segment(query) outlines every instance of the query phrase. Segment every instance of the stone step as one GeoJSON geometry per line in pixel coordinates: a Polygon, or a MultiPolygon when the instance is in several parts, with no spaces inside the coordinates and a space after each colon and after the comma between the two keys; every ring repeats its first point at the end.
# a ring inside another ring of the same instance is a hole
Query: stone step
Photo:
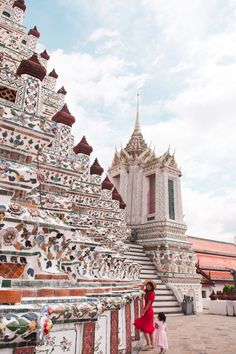
{"type": "Polygon", "coordinates": [[[154,312],[155,313],[163,312],[166,313],[170,313],[168,312],[175,313],[182,313],[182,308],[179,306],[153,306],[154,312]]]}
{"type": "Polygon", "coordinates": [[[130,251],[132,252],[128,252],[124,253],[125,256],[129,256],[133,257],[134,256],[139,256],[137,257],[142,256],[143,256],[147,257],[145,253],[140,251],[141,252],[134,251],[130,251]]]}
{"type": "Polygon", "coordinates": [[[143,250],[143,246],[139,244],[129,243],[127,245],[132,248],[141,249],[143,250]]]}
{"type": "Polygon", "coordinates": [[[156,297],[161,298],[162,298],[163,295],[168,296],[168,295],[172,295],[172,292],[166,288],[161,285],[158,288],[158,290],[156,290],[155,295],[156,297]]]}
{"type": "MultiPolygon", "coordinates": [[[[133,258],[132,260],[136,262],[142,266],[146,267],[147,266],[150,264],[150,261],[140,260],[142,261],[140,261],[136,259],[134,260],[133,258]]],[[[131,260],[131,258],[129,259],[131,260]]]]}
{"type": "Polygon", "coordinates": [[[127,259],[137,260],[139,261],[143,261],[150,262],[149,257],[148,259],[146,255],[132,255],[134,254],[126,256],[127,259]]]}
{"type": "Polygon", "coordinates": [[[146,258],[138,259],[134,257],[135,258],[129,258],[130,259],[134,260],[135,259],[135,262],[136,260],[139,264],[143,265],[147,265],[146,266],[151,264],[152,265],[153,265],[150,260],[146,258]]]}
{"type": "Polygon", "coordinates": [[[139,249],[133,249],[131,248],[127,250],[126,249],[125,254],[137,254],[135,253],[140,254],[146,255],[147,254],[143,251],[145,250],[139,249]]]}
{"type": "Polygon", "coordinates": [[[155,299],[154,303],[155,302],[158,301],[169,300],[176,301],[176,299],[174,295],[164,295],[156,294],[155,299]]]}
{"type": "Polygon", "coordinates": [[[155,281],[156,283],[163,284],[161,280],[157,277],[157,274],[153,274],[144,272],[145,273],[141,272],[139,276],[139,278],[143,280],[147,279],[151,279],[155,281]]]}
{"type": "Polygon", "coordinates": [[[157,274],[153,273],[155,274],[146,273],[142,273],[141,271],[139,278],[142,279],[152,279],[157,277],[157,274]]]}
{"type": "Polygon", "coordinates": [[[171,295],[173,295],[172,291],[166,288],[164,288],[160,287],[159,289],[155,291],[156,296],[171,295]]]}
{"type": "Polygon", "coordinates": [[[141,266],[140,277],[140,281],[144,282],[142,281],[149,279],[153,279],[157,284],[157,288],[155,291],[155,300],[153,304],[154,313],[157,314],[160,312],[165,312],[169,316],[178,315],[182,315],[182,309],[175,297],[172,291],[159,279],[158,280],[158,275],[155,267],[151,260],[145,253],[141,245],[137,247],[133,245],[129,245],[130,247],[129,251],[125,253],[126,258],[132,260],[137,263],[141,266]]]}
{"type": "Polygon", "coordinates": [[[134,258],[139,259],[141,260],[145,258],[147,260],[149,260],[145,254],[141,253],[131,253],[129,254],[124,254],[125,257],[129,259],[133,259],[134,258]]]}
{"type": "Polygon", "coordinates": [[[141,270],[141,274],[152,274],[156,276],[157,276],[157,273],[155,269],[146,269],[142,268],[141,270]]]}
{"type": "Polygon", "coordinates": [[[178,307],[180,306],[178,302],[179,301],[173,300],[175,301],[171,300],[164,300],[156,299],[158,300],[154,299],[156,300],[153,303],[153,307],[163,307],[163,306],[167,307],[171,306],[178,307]]]}
{"type": "Polygon", "coordinates": [[[154,265],[150,264],[145,264],[147,265],[142,265],[142,269],[147,270],[155,270],[156,272],[156,269],[154,265]]]}

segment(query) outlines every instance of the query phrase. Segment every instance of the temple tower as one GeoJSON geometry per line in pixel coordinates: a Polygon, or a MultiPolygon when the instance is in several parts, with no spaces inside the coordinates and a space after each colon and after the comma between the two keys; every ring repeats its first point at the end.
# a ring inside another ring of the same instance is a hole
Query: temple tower
{"type": "MultiPolygon", "coordinates": [[[[161,156],[157,158],[155,154],[146,143],[141,132],[139,114],[139,97],[138,95],[136,117],[134,129],[128,144],[120,152],[116,151],[113,159],[112,166],[108,171],[113,183],[123,198],[127,205],[126,214],[127,223],[132,227],[136,229],[140,229],[140,225],[146,225],[147,229],[151,225],[162,226],[163,230],[163,223],[170,228],[175,228],[179,236],[185,234],[186,226],[183,220],[182,200],[180,179],[181,172],[177,165],[174,155],[170,153],[169,149],[161,156]]],[[[165,235],[161,232],[155,233],[151,232],[144,236],[140,231],[138,237],[145,243],[150,241],[150,236],[155,237],[165,235]]],[[[174,236],[172,231],[172,237],[174,236]]]]}
{"type": "Polygon", "coordinates": [[[139,114],[139,96],[138,94],[136,119],[134,129],[128,144],[118,152],[116,150],[109,173],[110,179],[117,189],[127,206],[126,211],[126,219],[127,223],[135,232],[137,236],[137,241],[144,246],[145,251],[156,266],[159,277],[172,288],[178,292],[181,298],[189,293],[194,294],[199,309],[200,290],[199,277],[196,273],[195,266],[195,254],[192,249],[191,243],[188,242],[185,234],[187,227],[183,219],[183,215],[181,189],[181,185],[180,181],[181,173],[174,156],[169,149],[161,156],[157,157],[154,152],[146,143],[141,132],[139,114]]]}

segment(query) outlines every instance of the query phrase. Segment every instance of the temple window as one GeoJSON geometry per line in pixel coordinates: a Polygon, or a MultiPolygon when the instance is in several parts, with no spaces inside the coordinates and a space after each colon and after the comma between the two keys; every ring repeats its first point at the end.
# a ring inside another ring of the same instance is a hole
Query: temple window
{"type": "Polygon", "coordinates": [[[0,86],[0,98],[1,98],[14,103],[16,99],[16,91],[9,88],[8,87],[0,86]]]}
{"type": "Polygon", "coordinates": [[[202,290],[202,298],[206,298],[207,297],[206,294],[206,290],[202,290]]]}
{"type": "Polygon", "coordinates": [[[147,213],[150,214],[154,214],[155,212],[155,190],[156,178],[155,174],[154,174],[147,176],[148,180],[148,185],[147,202],[147,213]]]}
{"type": "Polygon", "coordinates": [[[168,181],[168,193],[169,209],[169,219],[175,220],[175,212],[174,195],[174,181],[170,179],[168,181]]]}
{"type": "Polygon", "coordinates": [[[11,16],[9,12],[5,11],[3,11],[2,14],[4,16],[10,18],[11,16]]]}
{"type": "Polygon", "coordinates": [[[22,40],[22,42],[21,43],[25,45],[27,44],[26,40],[22,40]]]}

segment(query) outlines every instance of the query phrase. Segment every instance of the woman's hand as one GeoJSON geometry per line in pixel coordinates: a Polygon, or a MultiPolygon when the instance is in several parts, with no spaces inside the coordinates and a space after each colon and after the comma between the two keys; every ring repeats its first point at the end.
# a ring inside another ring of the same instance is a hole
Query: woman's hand
{"type": "Polygon", "coordinates": [[[157,323],[155,323],[155,328],[158,329],[158,327],[159,327],[157,323]]]}

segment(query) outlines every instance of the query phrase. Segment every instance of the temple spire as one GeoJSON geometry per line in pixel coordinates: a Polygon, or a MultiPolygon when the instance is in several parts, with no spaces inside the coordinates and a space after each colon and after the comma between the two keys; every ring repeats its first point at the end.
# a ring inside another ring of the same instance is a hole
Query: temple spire
{"type": "Polygon", "coordinates": [[[137,93],[137,107],[136,118],[134,132],[135,133],[137,134],[141,132],[140,126],[139,111],[139,93],[137,93]]]}
{"type": "Polygon", "coordinates": [[[134,156],[138,156],[146,150],[148,149],[147,145],[144,140],[141,131],[139,117],[139,92],[137,95],[137,108],[135,124],[134,130],[128,143],[125,148],[126,152],[130,155],[134,156]]]}

